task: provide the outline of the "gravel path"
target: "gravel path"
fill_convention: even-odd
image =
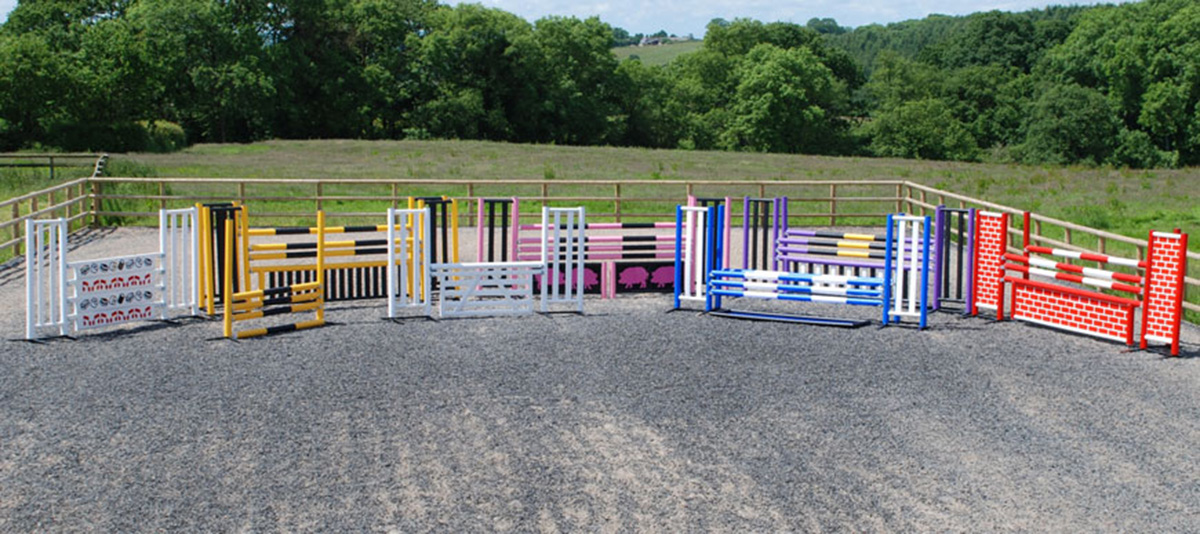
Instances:
[[[385,322],[382,302],[332,306],[330,327],[241,343],[220,339],[220,323],[200,320],[155,324],[39,344],[9,341],[0,355],[0,531],[300,530],[467,531],[687,530],[710,531],[1198,531],[1200,525],[1200,335],[1190,326],[1184,339],[1188,358],[1165,359],[1160,352],[1125,352],[1121,345],[1024,325],[936,314],[927,333],[909,327],[848,330],[727,320],[686,312],[666,313],[666,296],[587,301],[587,314],[488,319]],[[9,339],[22,335],[23,278],[0,269],[0,298],[20,304],[0,314],[0,326]],[[101,255],[146,238],[133,230],[118,230],[81,247],[79,253]]]

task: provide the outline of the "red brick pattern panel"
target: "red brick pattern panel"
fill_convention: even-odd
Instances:
[[[1147,335],[1161,338],[1156,341],[1170,340],[1171,345],[1177,345],[1178,329],[1181,318],[1182,291],[1181,276],[1186,267],[1185,235],[1151,232],[1148,262],[1148,276],[1144,301],[1142,336],[1144,348]]]
[[[1001,281],[1004,275],[1002,257],[1006,250],[1008,219],[1007,214],[995,214],[979,210],[977,218],[975,242],[976,250],[973,292],[976,308],[995,309],[997,297],[1002,289]]]
[[[1133,313],[1131,307],[1025,284],[1018,281],[1013,284],[1013,318],[1128,343],[1132,343],[1132,339],[1126,336],[1132,332]]]

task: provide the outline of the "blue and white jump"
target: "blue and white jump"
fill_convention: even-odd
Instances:
[[[884,326],[910,316],[917,319],[922,330],[927,326],[930,259],[930,218],[926,216],[888,215],[886,235],[882,241],[883,276],[860,276],[753,269],[730,269],[720,265],[720,252],[726,245],[721,239],[719,210],[693,214],[680,207],[677,232],[683,237],[677,241],[676,309],[686,300],[704,300],[706,312],[716,315],[746,319],[783,321],[838,326],[863,326],[867,321],[728,310],[721,309],[725,298],[749,298],[782,301],[880,307]],[[804,257],[789,257],[789,262],[804,262]],[[701,277],[705,282],[702,290],[698,289]]]

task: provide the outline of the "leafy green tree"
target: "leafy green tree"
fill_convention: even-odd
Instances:
[[[965,125],[954,116],[950,106],[942,99],[933,97],[905,102],[893,108],[878,113],[867,126],[871,139],[870,149],[878,156],[927,159],[974,160],[977,156],[977,144]]]
[[[736,83],[733,74],[737,61],[717,52],[705,48],[696,52],[680,56],[667,65],[663,73],[664,82],[669,84],[669,94],[664,115],[676,122],[678,144],[684,148],[717,149],[721,132],[726,130],[730,116],[728,108]]]
[[[838,142],[842,129],[838,118],[844,92],[830,70],[807,48],[783,49],[770,44],[760,44],[752,49],[741,62],[735,74],[738,83],[731,108],[734,118],[727,135],[734,148],[746,148],[760,151],[833,153],[839,148]]]
[[[1072,84],[1068,85],[1055,85],[1043,91],[1030,108],[1025,126],[1026,137],[1020,151],[1026,161],[1061,164],[1076,163],[1099,164],[1108,160],[1113,151],[1120,124],[1108,99],[1098,91]]]
[[[224,8],[215,0],[161,0],[139,3],[130,8],[125,18],[146,46],[148,61],[146,75],[155,81],[151,106],[144,110],[142,119],[166,118],[182,123],[192,139],[207,141],[249,141],[266,137],[270,132],[270,119],[275,93],[274,80],[265,67],[261,40],[254,32],[252,21],[238,20],[235,10]]]
[[[0,150],[14,150],[34,140],[44,140],[48,128],[56,122],[65,120],[63,113],[64,101],[70,96],[62,89],[70,82],[69,67],[63,56],[54,53],[46,39],[35,33],[27,33],[15,36],[0,35],[0,122]]]
[[[846,33],[850,29],[839,26],[836,20],[832,18],[819,18],[815,17],[808,20],[805,26],[810,29],[824,35],[837,35]]]
[[[622,62],[619,66],[615,78],[625,84],[618,90],[621,114],[625,117],[625,132],[620,144],[635,146],[662,148],[673,148],[678,145],[683,128],[685,113],[675,113],[681,110],[672,98],[675,86],[662,69],[649,67],[636,60]]]
[[[874,108],[888,110],[909,101],[922,100],[939,96],[943,90],[942,86],[944,74],[933,66],[907,59],[898,54],[889,51],[881,53],[878,57],[870,80],[864,88],[872,100]]]
[[[1178,153],[1159,150],[1145,131],[1130,130],[1122,128],[1117,137],[1116,147],[1110,161],[1114,165],[1137,168],[1174,167],[1178,162]]]
[[[518,139],[513,123],[522,120],[516,115],[525,82],[522,78],[521,65],[512,48],[516,40],[532,35],[532,26],[519,17],[503,11],[470,4],[440,8],[430,16],[430,30],[422,36],[410,35],[408,42],[415,57],[414,69],[418,75],[417,104],[410,117],[411,124],[427,129],[435,137],[505,140]]]
[[[1033,21],[1028,16],[998,11],[969,15],[965,24],[938,45],[930,47],[927,51],[933,62],[945,68],[959,68],[971,66],[998,65],[1017,68],[1027,73],[1031,66],[1030,59],[1037,48]]]
[[[515,112],[524,119],[517,137],[523,140],[583,145],[618,142],[622,138],[624,125],[620,122],[618,84],[610,83],[619,63],[611,52],[612,28],[595,17],[583,20],[563,17],[547,17],[537,21],[531,34],[514,39],[512,51],[518,62],[519,79],[525,82],[519,95]]]
[[[1113,104],[1113,111],[1126,130],[1144,130],[1159,151],[1179,153],[1180,162],[1186,164],[1200,163],[1200,146],[1194,143],[1190,135],[1200,93],[1200,14],[1200,5],[1188,0],[1148,0],[1143,2],[1092,9],[1081,15],[1078,25],[1062,44],[1047,53],[1039,68],[1044,77],[1063,83],[1073,83],[1096,89],[1106,95]]]
[[[945,80],[942,95],[950,103],[956,117],[968,130],[981,148],[990,148],[1016,145],[1022,141],[1022,126],[1025,108],[1033,93],[1033,81],[1031,76],[1023,73],[1017,68],[993,64],[985,66],[973,66],[953,71]]]

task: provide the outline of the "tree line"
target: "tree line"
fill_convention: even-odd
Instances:
[[[1117,6],[1054,8],[1016,13],[992,12],[846,29],[831,19],[814,19],[805,24],[716,19],[708,25],[702,48],[660,67],[615,58],[610,47],[632,36],[595,18],[547,17],[531,23],[511,13],[474,4],[447,6],[428,0],[283,0],[267,3],[230,0],[22,0],[0,30],[0,150],[34,147],[114,151],[171,148],[187,142],[245,142],[268,138],[475,139],[521,142],[883,156],[935,159],[1101,164],[1161,167],[1200,164],[1200,5],[1190,0],[1153,0]]]

